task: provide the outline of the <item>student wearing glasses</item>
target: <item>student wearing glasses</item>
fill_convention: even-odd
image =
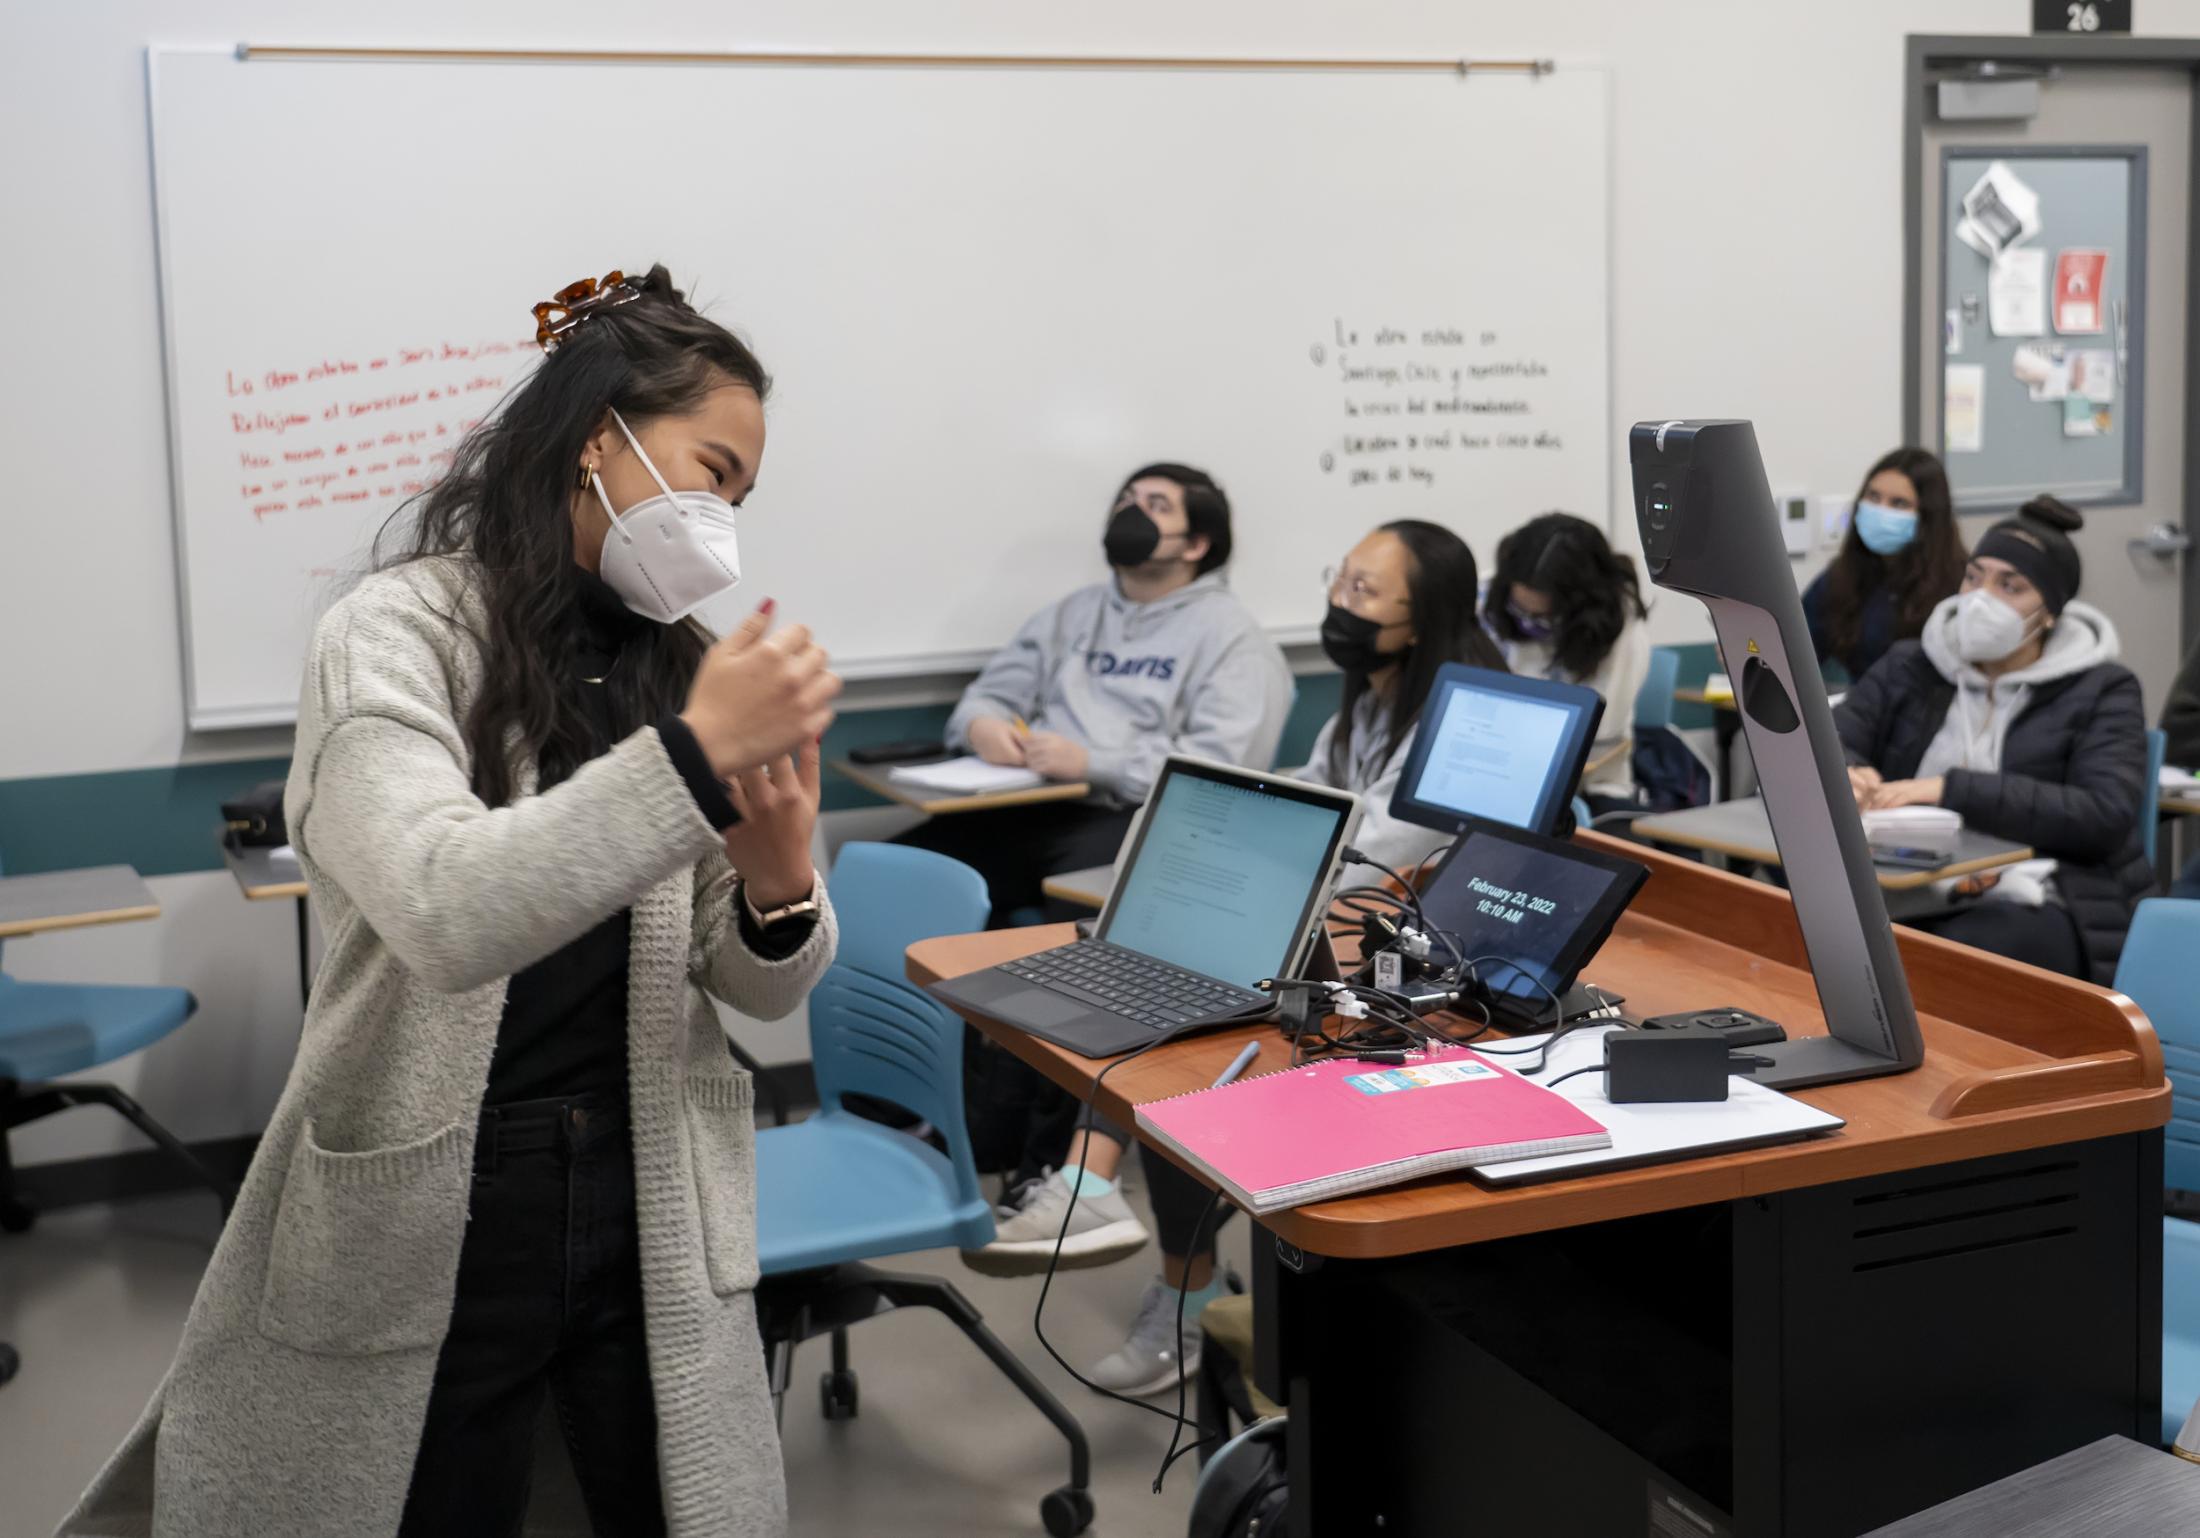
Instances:
[[[993,928],[1047,904],[1041,886],[1048,876],[1111,862],[1167,756],[1180,753],[1252,767],[1270,766],[1288,715],[1293,689],[1283,652],[1229,587],[1225,570],[1233,549],[1230,503],[1211,475],[1187,465],[1157,462],[1132,472],[1113,495],[1101,545],[1111,576],[1077,589],[1033,615],[966,689],[948,724],[947,740],[996,764],[1027,767],[1052,780],[1091,784],[1087,798],[933,818],[896,840],[948,855],[977,869],[989,887]],[[974,1030],[965,1030],[965,1108],[979,1168],[1009,1172],[1002,1222],[1013,1224],[1021,1205],[1065,1159],[1079,1109],[1078,1100]],[[1090,1253],[1111,1259],[1143,1245],[1147,1232],[1124,1207],[1112,1228],[1082,1237]]]
[[[1392,819],[1386,810],[1437,672],[1445,663],[1458,661],[1503,672],[1504,662],[1476,618],[1477,564],[1467,545],[1450,530],[1429,522],[1403,519],[1374,529],[1325,574],[1327,607],[1321,630],[1322,649],[1344,678],[1339,711],[1321,728],[1306,766],[1288,771],[1292,777],[1357,792],[1366,804],[1354,846],[1392,868],[1409,872],[1449,842],[1442,834]],[[1216,1274],[1214,1232],[1229,1208],[1202,1227],[1211,1192],[1164,1158],[1141,1155],[1161,1249],[1160,1273],[1148,1283],[1122,1345],[1085,1370],[1090,1382],[1129,1397],[1174,1390],[1180,1373],[1198,1371],[1198,1312],[1222,1290]],[[1014,1214],[1005,1214],[994,1245],[965,1257],[975,1268],[996,1275],[1038,1274],[1049,1266],[1067,1206],[1071,1209],[1060,1263],[1064,1268],[1102,1264],[1127,1254],[1121,1244],[1105,1242],[1136,1225],[1113,1182],[1128,1139],[1117,1129],[1098,1127],[1061,1169],[1034,1187]],[[1176,1357],[1178,1287],[1185,1288],[1185,1362]]]
[[[1596,812],[1634,804],[1634,783],[1630,758],[1636,697],[1648,673],[1649,649],[1640,584],[1632,560],[1611,548],[1603,532],[1585,519],[1554,511],[1530,520],[1500,541],[1482,617],[1514,673],[1592,687],[1606,703],[1583,773],[1583,794]]]

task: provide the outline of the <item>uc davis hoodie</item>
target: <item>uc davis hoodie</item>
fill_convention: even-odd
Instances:
[[[969,727],[977,718],[1023,716],[1034,729],[1054,732],[1084,745],[1091,756],[1087,778],[1105,798],[1125,805],[1143,802],[1167,754],[1183,753],[1260,768],[1270,767],[1293,699],[1293,685],[1281,650],[1217,573],[1211,573],[1150,604],[1126,601],[1113,579],[1079,589],[1033,616],[967,688],[949,722],[949,744],[967,748]]]

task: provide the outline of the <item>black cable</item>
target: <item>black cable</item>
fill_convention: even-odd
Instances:
[[[1606,1065],[1600,1062],[1571,1070],[1554,1078],[1544,1082],[1544,1087],[1551,1088],[1571,1078],[1584,1074],[1603,1071]]]
[[[1056,1275],[1070,1220],[1082,1191],[1081,1179],[1072,1190],[1034,1309],[1033,1324],[1036,1337],[1051,1359],[1080,1385],[1107,1398],[1172,1421],[1179,1437],[1187,1422],[1183,1410],[1184,1375],[1181,1345],[1178,1354],[1179,1408],[1175,1413],[1093,1383],[1067,1361],[1043,1332],[1043,1311]],[[1259,1018],[1239,1010],[1201,1017],[1182,1023],[1107,1063],[1095,1077],[1084,1101],[1084,1112],[1079,1129],[1090,1141],[1096,1116],[1097,1097],[1101,1084],[1116,1068],[1193,1031]],[[1168,1468],[1166,1462],[1157,1474],[1154,1489],[1159,1493]],[[1208,1436],[1191,1445],[1196,1448],[1214,1439]],[[1183,1296],[1180,1288],[1179,1311],[1180,1330]]]
[[[1177,1378],[1177,1409],[1169,1447],[1157,1472],[1153,1485],[1153,1494],[1161,1494],[1168,1471],[1182,1454],[1194,1450],[1213,1437],[1204,1438],[1180,1450],[1179,1445],[1187,1420],[1185,1413],[1188,1378],[1185,1361],[1183,1319],[1189,1288],[1189,1272],[1193,1257],[1185,1256],[1179,1283],[1175,1327]],[[1221,1193],[1219,1187],[1211,1192],[1208,1202],[1192,1232],[1195,1237],[1205,1233],[1211,1245],[1213,1236],[1209,1226],[1219,1205]],[[1218,1250],[1212,1253],[1210,1285],[1221,1264]]]

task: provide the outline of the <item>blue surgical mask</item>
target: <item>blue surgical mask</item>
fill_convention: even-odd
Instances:
[[[1856,506],[1854,521],[1860,541],[1872,552],[1883,557],[1894,555],[1914,541],[1918,525],[1918,514],[1900,511],[1871,500],[1860,500]]]

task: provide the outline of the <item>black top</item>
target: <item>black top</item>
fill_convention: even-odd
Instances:
[[[578,938],[515,974],[509,983],[484,1101],[492,1105],[596,1091],[624,1095],[627,1083],[626,1033],[631,913],[621,909]],[[583,571],[575,621],[579,628],[574,686],[590,715],[599,753],[612,747],[616,728],[599,681],[616,665],[623,648],[653,622],[631,612],[602,579]],[[669,714],[654,725],[705,817],[721,831],[738,820],[723,788],[714,778],[692,733],[676,714]],[[808,938],[808,925],[766,937],[748,917],[744,903],[740,919],[743,941],[768,960],[791,954]]]
[[[2007,729],[1997,771],[1947,769],[1940,805],[1959,813],[1967,828],[2030,845],[2038,856],[2056,860],[2055,886],[2062,905],[2077,919],[2092,981],[2111,983],[2135,903],[2152,891],[2154,874],[2141,848],[2139,821],[2148,766],[2139,680],[2120,664],[2105,662],[2033,686]],[[1888,781],[1913,777],[1946,716],[1956,690],[1915,640],[1901,640],[1848,692],[1833,714],[1848,764],[1871,764]]]
[[[1856,642],[1848,651],[1836,654],[1827,611],[1829,582],[1823,571],[1804,590],[1801,602],[1819,662],[1836,661],[1846,672],[1851,682],[1860,681],[1896,641],[1899,616],[1893,591],[1882,583],[1866,593],[1861,609]]]

